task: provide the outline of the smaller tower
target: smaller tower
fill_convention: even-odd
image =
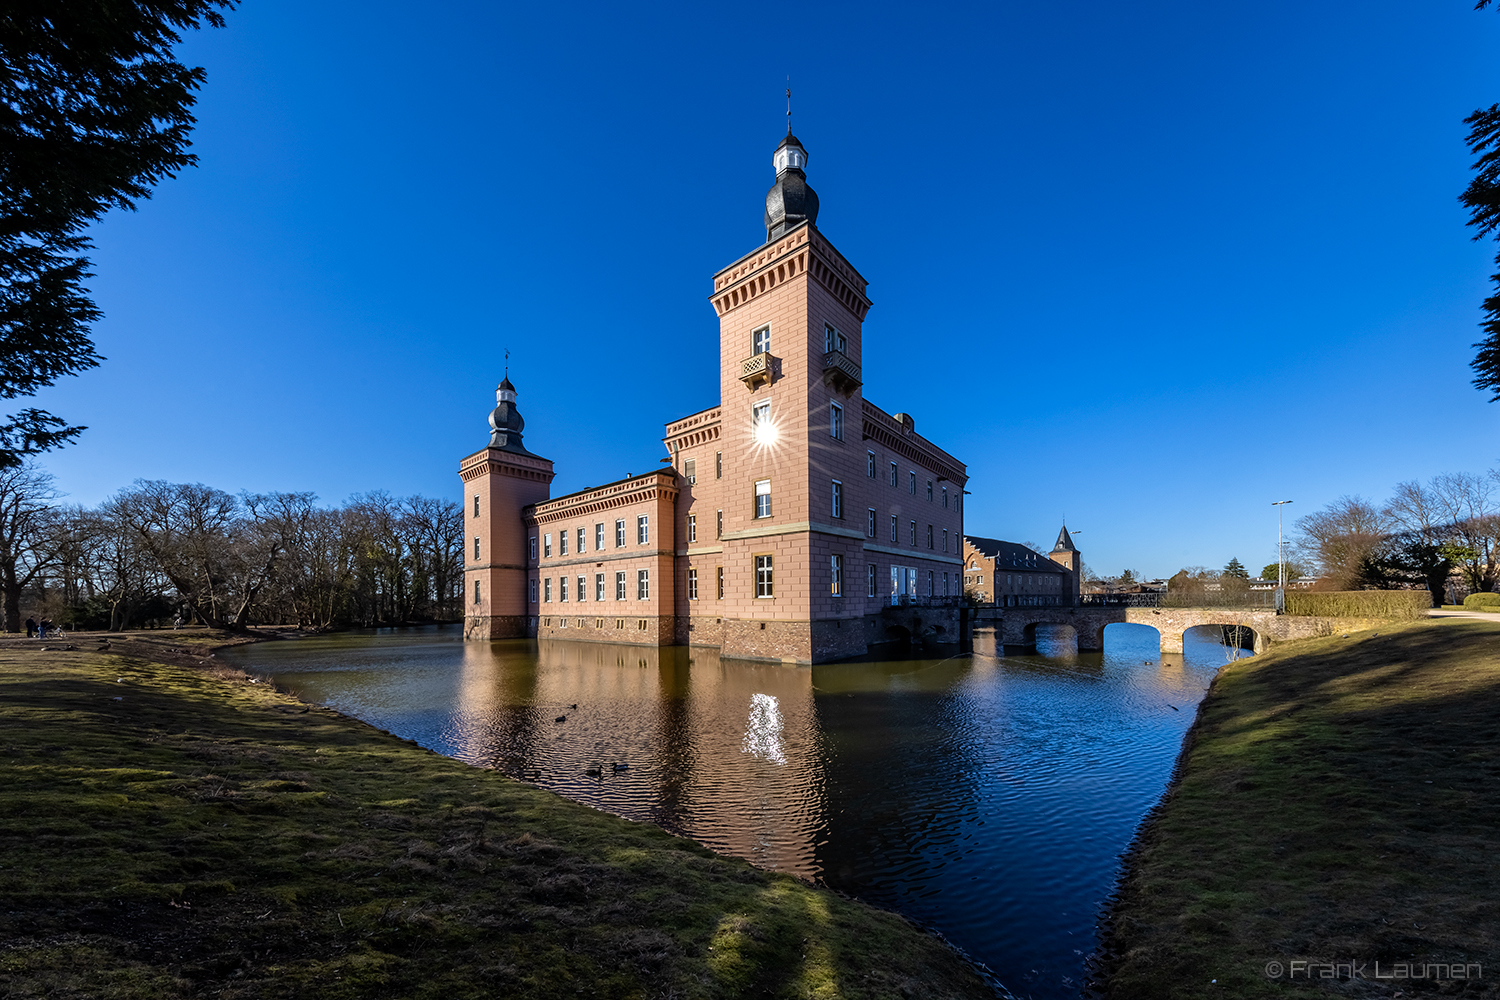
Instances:
[[[506,376],[496,390],[497,404],[488,417],[491,430],[489,446],[461,460],[460,475],[464,485],[465,637],[488,639],[523,637],[530,634],[530,621],[536,610],[530,592],[529,567],[535,560],[523,515],[524,508],[549,498],[554,463],[528,451],[522,443],[523,420],[516,406],[516,389]]]
[[[1081,552],[1077,550],[1064,524],[1061,529],[1056,543],[1049,555],[1050,559],[1069,571],[1070,604],[1077,605],[1081,591]]]

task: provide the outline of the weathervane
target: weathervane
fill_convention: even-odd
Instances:
[[[791,90],[789,84],[789,74],[787,78],[788,85],[786,89],[787,109],[787,134],[792,135],[791,122]]]
[[[508,348],[506,348],[505,353],[505,377],[509,378],[508,377],[508,361],[510,356],[510,352]]]

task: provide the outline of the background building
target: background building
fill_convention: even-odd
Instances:
[[[1051,553],[1045,557],[1024,544],[974,536],[965,536],[964,555],[965,587],[983,603],[1003,607],[1048,606],[1076,606],[1081,590],[1082,558],[1064,526]]]

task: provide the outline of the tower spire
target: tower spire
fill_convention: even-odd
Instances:
[[[789,74],[787,78],[788,85],[786,89],[787,109],[786,115],[787,119],[787,133],[790,137],[792,133],[791,120],[791,90],[789,84]]]

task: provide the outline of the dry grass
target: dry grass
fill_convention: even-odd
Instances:
[[[302,705],[234,671],[214,668],[206,650],[222,635],[164,633],[113,641],[104,653],[93,636],[52,643],[0,642],[0,996],[60,998],[469,997],[978,997],[992,995],[962,958],[898,917],[710,852],[693,842],[588,809],[538,789],[435,755],[331,712]]]
[[[1268,997],[1317,991],[1346,996],[1500,995],[1500,650],[1500,625],[1475,620],[1444,619],[1382,628],[1377,632],[1296,642],[1226,668],[1205,701],[1182,761],[1180,779],[1139,840],[1106,939],[1099,988],[1112,998]],[[1480,963],[1486,979],[1425,982],[1375,979],[1376,960],[1386,975],[1399,963]],[[1287,980],[1294,961],[1365,964],[1362,977]],[[1267,976],[1268,962],[1282,963],[1282,979]]]

